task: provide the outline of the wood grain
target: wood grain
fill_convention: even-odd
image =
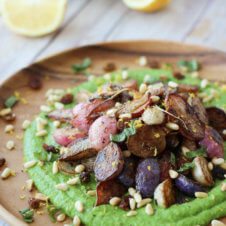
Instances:
[[[15,125],[15,132],[13,135],[5,134],[2,129],[0,133],[1,138],[0,143],[1,148],[0,153],[0,157],[5,157],[7,161],[7,166],[16,171],[17,175],[6,180],[0,182],[0,202],[4,209],[0,207],[0,217],[4,214],[4,220],[8,213],[20,219],[18,210],[27,207],[27,201],[31,194],[22,189],[25,183],[28,178],[22,167],[23,160],[21,135],[23,134],[21,127],[22,122],[26,119],[30,120],[34,119],[34,115],[38,114],[40,104],[44,102],[45,92],[50,88],[66,88],[75,86],[86,80],[86,77],[81,75],[74,75],[70,69],[72,64],[88,56],[92,58],[93,64],[91,72],[97,76],[103,74],[103,67],[109,62],[115,62],[118,69],[123,67],[138,68],[137,61],[138,57],[142,55],[146,56],[151,60],[157,60],[161,62],[175,62],[182,57],[186,59],[191,59],[195,58],[201,62],[203,66],[203,70],[201,72],[201,76],[214,81],[226,82],[226,53],[210,49],[194,46],[190,46],[177,43],[156,41],[150,42],[141,41],[139,42],[119,42],[88,46],[68,51],[34,64],[12,76],[0,86],[0,105],[10,95],[16,90],[20,92],[21,96],[27,99],[28,104],[19,104],[14,108],[17,118]],[[43,88],[38,91],[31,90],[27,85],[28,81],[32,76],[39,76],[43,83]],[[37,226],[49,224],[49,226],[62,224],[52,224],[49,220],[46,214],[40,216],[36,214],[35,221],[32,225]],[[10,139],[15,140],[16,146],[15,150],[10,151],[5,148],[6,142]],[[13,216],[8,218],[9,222],[15,222],[13,225],[19,226]],[[0,127],[4,128],[6,124],[3,120],[0,120]],[[27,195],[24,200],[20,199],[19,195]]]

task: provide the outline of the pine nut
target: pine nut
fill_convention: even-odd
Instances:
[[[45,105],[41,105],[40,108],[41,111],[45,113],[47,113],[51,112],[51,108],[50,107]]]
[[[123,70],[122,73],[122,79],[124,80],[128,79],[128,71],[127,70]]]
[[[149,198],[144,198],[146,199],[142,199],[137,205],[137,208],[140,208],[151,202],[151,199]]]
[[[95,76],[93,75],[89,75],[88,77],[88,81],[93,81],[95,78]]]
[[[218,220],[212,220],[211,222],[211,226],[224,226],[226,225],[222,222]]]
[[[134,198],[129,198],[129,205],[131,210],[135,210],[136,206],[136,202]]]
[[[133,197],[135,195],[136,191],[134,188],[130,187],[128,190],[129,194]]]
[[[5,108],[0,111],[0,116],[2,116],[2,117],[7,115],[11,113],[12,113],[12,109],[10,108]]]
[[[66,191],[68,189],[68,185],[65,183],[62,183],[55,185],[55,188],[62,191]]]
[[[223,182],[221,185],[221,191],[224,191],[222,192],[226,191],[226,182]]]
[[[159,96],[151,96],[151,99],[153,103],[155,103],[159,102],[160,98]]]
[[[224,163],[224,159],[222,158],[213,158],[212,161],[213,164],[216,165],[220,165]]]
[[[42,200],[40,201],[45,201],[46,202],[49,198],[43,194],[41,193],[36,193],[35,195],[35,199]]]
[[[24,164],[24,168],[26,169],[31,168],[37,164],[37,161],[36,160],[33,160],[29,161],[25,163]]]
[[[147,64],[147,58],[144,56],[140,56],[140,57],[138,61],[139,65],[142,66],[146,66]]]
[[[109,109],[106,113],[107,116],[114,117],[116,112],[119,111],[115,108],[111,108],[113,109]]]
[[[151,204],[150,203],[146,205],[145,210],[146,214],[149,215],[153,215],[154,214],[154,210]]]
[[[7,140],[6,147],[8,150],[13,150],[15,147],[15,142],[13,140],[9,140],[8,142]]]
[[[42,118],[38,117],[37,119],[36,117],[36,125],[37,131],[39,131],[43,130],[46,125],[48,124],[47,120],[46,120]]]
[[[114,197],[110,199],[109,204],[113,206],[115,206],[119,205],[120,201],[121,203],[121,198],[117,197]]]
[[[142,83],[139,88],[139,92],[142,94],[144,94],[146,92],[148,87],[147,86],[145,83]]]
[[[133,116],[129,113],[127,113],[119,115],[119,118],[122,119],[131,119],[132,117]]]
[[[80,181],[78,177],[74,177],[76,178],[72,178],[67,181],[67,184],[70,185],[74,185],[79,183]]]
[[[22,129],[24,129],[24,130],[28,128],[30,126],[31,122],[28,120],[24,120],[22,124]]]
[[[169,87],[173,88],[177,88],[178,86],[178,84],[176,82],[170,81],[169,80],[168,85]]]
[[[8,168],[5,168],[1,174],[1,178],[4,179],[6,179],[12,175],[12,170],[11,169],[7,167]]]
[[[55,128],[59,128],[61,124],[61,122],[59,121],[53,121],[53,124]]]
[[[58,164],[55,160],[53,163],[52,170],[52,172],[54,175],[58,173]]]
[[[141,202],[142,198],[140,194],[139,193],[135,193],[134,196],[134,198],[137,203]]]
[[[73,221],[73,226],[80,226],[81,222],[80,218],[78,216],[74,216]]]
[[[65,109],[64,108],[64,104],[63,104],[59,102],[55,102],[54,105],[55,108],[59,110]]]
[[[195,192],[195,197],[198,198],[204,198],[208,197],[208,193],[204,192]]]
[[[123,105],[119,102],[116,102],[115,107],[118,108],[122,106]]]
[[[14,126],[10,124],[9,124],[5,126],[4,132],[6,133],[10,133],[14,131]]]
[[[181,149],[184,156],[186,156],[187,153],[190,152],[190,149],[186,148],[188,147],[182,146]]]
[[[85,166],[81,164],[79,166],[78,164],[75,168],[75,172],[77,173],[80,173],[84,171],[85,170]]]
[[[132,211],[129,211],[126,215],[129,217],[137,215],[137,212],[134,210],[130,210]]]
[[[30,179],[26,181],[26,188],[29,192],[32,191],[33,187],[34,184],[32,179]]]
[[[204,89],[205,88],[206,88],[209,83],[207,79],[203,79],[200,84],[200,87]]]
[[[220,163],[220,167],[226,170],[226,162],[225,162],[221,164]]]
[[[226,135],[226,130],[225,128],[222,132],[223,135]]]
[[[179,173],[174,170],[170,169],[169,172],[170,178],[175,179],[177,178],[179,174],[177,174]]]
[[[75,209],[79,212],[83,212],[84,211],[84,207],[82,202],[80,201],[76,201],[75,204]]]
[[[131,156],[131,152],[129,150],[125,150],[124,152],[123,150],[123,156],[127,158]]]
[[[92,196],[96,196],[96,190],[89,190],[88,192],[87,190],[87,195]]]
[[[213,170],[213,166],[212,162],[208,162],[208,168],[211,172]]]
[[[59,214],[56,219],[58,222],[63,222],[65,220],[66,216],[66,215],[62,213],[63,214]]]
[[[168,122],[167,124],[166,122],[166,127],[172,130],[176,130],[174,131],[179,130],[179,126],[178,125],[174,123]]]
[[[36,137],[42,137],[47,135],[47,131],[43,129],[44,130],[41,130],[37,132],[36,133]]]

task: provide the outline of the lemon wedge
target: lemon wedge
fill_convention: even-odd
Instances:
[[[64,18],[65,10],[66,10],[67,0],[1,0],[1,11],[3,20],[8,27],[12,30],[20,34],[31,37],[36,37],[45,35],[50,33],[56,30],[61,24]]]
[[[123,1],[129,8],[140,11],[147,12],[153,12],[159,10],[163,8],[169,4],[171,0],[123,0]]]

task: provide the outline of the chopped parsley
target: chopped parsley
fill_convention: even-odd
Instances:
[[[33,217],[34,215],[34,211],[29,208],[27,208],[18,212],[22,215],[24,221],[28,223],[32,223],[34,221]]]
[[[186,68],[188,72],[192,72],[197,71],[200,69],[200,65],[197,60],[194,59],[189,61],[183,60],[181,60],[177,62],[178,67],[181,68]]]
[[[14,96],[11,96],[7,99],[6,100],[4,104],[6,106],[4,107],[11,108],[18,102],[18,98],[17,97],[13,95]]]
[[[129,128],[125,128],[121,133],[115,135],[111,135],[110,138],[111,141],[116,142],[121,142],[125,141],[128,137],[133,135],[136,134],[136,130],[135,123],[136,122],[132,121],[131,126]]]
[[[178,171],[179,173],[180,171],[180,173],[193,168],[195,166],[194,162],[190,162],[192,163],[186,163],[181,166]]]
[[[192,159],[199,156],[206,157],[207,155],[206,156],[206,151],[203,149],[199,149],[195,151],[190,151],[185,154],[186,157]]]
[[[92,63],[91,59],[89,58],[85,58],[82,63],[78,64],[74,64],[72,65],[72,69],[74,73],[84,72]]]

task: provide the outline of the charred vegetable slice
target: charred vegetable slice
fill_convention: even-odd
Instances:
[[[165,106],[166,104],[166,109],[169,113],[173,115],[174,116],[170,116],[170,119],[177,122],[179,124],[181,133],[186,137],[189,139],[196,140],[201,140],[204,136],[204,126],[200,121],[197,116],[194,110],[182,97],[177,94],[169,94],[166,100]]]
[[[195,165],[194,166],[192,170],[192,174],[194,179],[202,185],[205,186],[212,186],[214,183],[211,172],[210,172],[208,168],[208,164],[207,160],[203,157],[199,156],[200,157],[196,157],[193,161]]]
[[[124,167],[121,173],[118,177],[119,180],[124,186],[129,187],[133,187],[135,183],[135,177],[137,162],[134,157],[127,157],[129,158],[125,158],[124,165]]]
[[[177,91],[180,93],[197,93],[199,89],[199,87],[194,85],[184,84],[178,84]]]
[[[200,121],[205,124],[208,124],[208,119],[206,110],[204,106],[199,98],[195,96],[193,97],[192,95],[189,99],[190,105],[192,106]]]
[[[140,128],[137,129],[136,134],[129,137],[127,145],[129,150],[130,151],[135,155],[142,158],[146,158],[154,156],[156,156],[164,150],[166,146],[165,131],[164,133],[163,127],[159,126],[151,126],[145,125]]]
[[[58,120],[62,122],[68,122],[72,120],[73,118],[73,114],[72,109],[64,109],[60,110],[56,110],[48,114],[48,117],[54,120]]]
[[[173,169],[173,162],[172,164],[170,160],[171,156],[170,157],[171,153],[167,151],[165,151],[159,160],[160,174],[160,182],[162,182],[167,179],[171,177],[169,175],[169,171],[172,167]]]
[[[109,180],[107,181],[103,181],[98,183],[96,190],[97,194],[97,198],[95,206],[103,205],[104,204],[108,204],[110,199],[113,197],[120,197],[124,195],[125,191],[125,187],[116,180]]]
[[[157,160],[152,158],[148,158],[146,159],[141,161],[139,164],[137,168],[136,177],[136,189],[141,193],[142,197],[152,197],[155,189],[159,183],[160,177],[160,172],[159,165]]]
[[[154,198],[159,206],[165,208],[166,208],[170,206],[175,203],[175,193],[173,184],[171,179],[166,179],[156,187],[154,194]]]
[[[118,145],[114,143],[111,143],[108,145],[102,150],[98,153],[95,163],[94,170],[95,175],[98,181],[104,181],[112,179],[118,176],[121,172],[123,168],[124,163],[123,156],[121,150]]]
[[[202,147],[206,149],[207,154],[209,158],[213,158],[215,157],[219,158],[223,158],[224,154],[223,138],[222,140],[222,138],[216,130],[211,127],[207,126],[205,129],[205,135],[204,139],[199,142],[199,143]]]
[[[93,148],[88,138],[84,138],[75,141],[70,144],[68,148],[69,148],[68,152],[64,154],[61,155],[60,160],[65,161],[73,161],[91,157],[97,154],[97,150]]]
[[[210,107],[206,109],[210,125],[214,128],[217,129],[222,129],[226,128],[226,114],[222,109],[215,107]]]
[[[178,189],[185,194],[192,197],[194,196],[195,192],[203,192],[206,190],[203,187],[196,182],[192,180],[181,174],[175,179],[175,184]]]

